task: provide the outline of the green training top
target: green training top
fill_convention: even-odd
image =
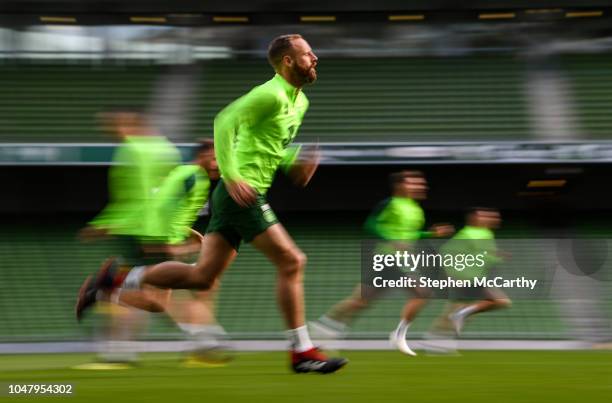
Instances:
[[[111,234],[136,236],[143,239],[153,240],[161,235],[159,221],[152,205],[154,195],[160,185],[167,175],[180,161],[180,155],[176,147],[163,136],[128,136],[116,150],[113,156],[113,164],[109,171],[109,202],[103,211],[89,223],[95,227],[107,229]]]
[[[288,148],[295,137],[310,103],[304,93],[291,85],[281,76],[276,74],[272,79],[256,87],[224,108],[216,117],[214,123],[214,140],[216,157],[222,177],[229,181],[244,180],[261,194],[265,194],[270,187],[277,169],[282,165],[286,170],[293,164],[299,152],[297,147]]]
[[[197,218],[198,214],[208,199],[210,186],[210,180],[204,168],[194,164],[192,165],[183,165],[176,168],[169,174],[156,195],[156,207],[160,218],[160,222],[165,223],[165,231],[169,244],[175,244],[182,243],[189,237],[191,228]]]
[[[466,225],[459,231],[441,248],[441,252],[445,254],[460,255],[483,255],[482,260],[484,264],[479,267],[475,265],[472,267],[466,267],[461,270],[456,270],[457,264],[444,266],[448,275],[461,279],[470,279],[485,276],[490,270],[492,266],[502,261],[497,255],[497,249],[494,232],[487,228]]]
[[[415,200],[403,197],[392,197],[383,201],[370,215],[366,221],[365,226],[366,230],[372,235],[385,240],[400,240],[413,241],[422,238],[426,233],[422,231],[425,221],[424,213],[421,207]]]

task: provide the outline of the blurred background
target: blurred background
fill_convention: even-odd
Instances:
[[[197,138],[211,137],[213,117],[226,104],[274,74],[265,59],[267,45],[276,34],[301,32],[319,57],[318,82],[305,90],[312,103],[296,142],[321,144],[322,165],[308,188],[296,189],[280,174],[269,195],[271,205],[309,258],[306,280],[307,318],[314,319],[351,291],[360,278],[360,245],[363,221],[372,208],[388,195],[387,174],[402,169],[421,169],[427,176],[431,192],[424,206],[428,223],[449,222],[461,228],[465,210],[474,205],[500,208],[504,222],[497,236],[504,238],[609,238],[612,228],[610,180],[612,166],[612,9],[601,2],[517,1],[465,1],[459,6],[449,1],[271,3],[267,2],[178,2],[174,3],[127,1],[3,2],[0,6],[0,160],[0,343],[88,341],[95,334],[96,318],[89,318],[79,327],[73,317],[73,304],[79,284],[114,248],[112,239],[91,243],[81,243],[76,234],[108,201],[107,178],[117,140],[102,130],[95,116],[106,108],[145,108],[155,127],[177,145],[187,161]],[[550,296],[536,301],[518,300],[510,310],[488,313],[465,328],[466,339],[610,341],[612,307],[610,266],[605,241],[599,255],[605,263],[595,276],[559,270]],[[275,302],[274,268],[246,244],[236,262],[224,277],[218,304],[218,319],[233,340],[281,340],[283,327]],[[404,296],[391,295],[358,319],[349,337],[356,339],[384,339],[396,323]],[[156,315],[141,339],[155,341],[179,340],[184,336],[169,319]],[[435,300],[416,321],[411,337],[422,338],[444,302]]]

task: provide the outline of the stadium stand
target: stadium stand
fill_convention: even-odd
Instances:
[[[450,58],[320,59],[318,83],[306,90],[312,105],[299,135],[299,141],[335,141],[344,142],[367,141],[371,142],[390,141],[458,141],[472,139],[524,139],[530,136],[526,104],[523,91],[523,68],[520,61],[504,57]],[[194,118],[195,123],[194,132],[206,133],[220,107],[246,91],[255,83],[263,81],[270,75],[268,67],[259,60],[210,61],[204,67],[200,103],[195,109]]]
[[[155,78],[160,74],[160,67],[154,66],[65,65],[7,64],[0,67],[0,74],[2,78],[3,96],[0,102],[0,138],[4,142],[109,142],[116,141],[100,130],[96,121],[96,113],[108,107],[131,106],[146,106],[149,101]]]
[[[578,55],[566,56],[561,59],[562,68],[567,74],[571,81],[575,110],[583,132],[583,137],[595,139],[609,139],[612,134],[612,117],[610,113],[612,109],[612,83],[609,79],[609,73],[612,68],[612,55]]]
[[[322,58],[319,70],[319,83],[307,90],[312,105],[299,136],[299,141],[339,141],[344,142],[367,141],[457,141],[473,139],[525,139],[530,137],[526,103],[523,90],[523,68],[521,62],[509,57],[490,57],[355,59]],[[110,105],[149,105],[155,81],[163,77],[164,68],[159,66],[127,65],[122,66],[77,64],[69,65],[9,64],[0,67],[5,95],[0,102],[0,138],[5,142],[104,142],[113,141],[96,128],[95,113]],[[191,108],[190,136],[194,138],[210,135],[215,114],[226,104],[252,87],[270,78],[271,70],[262,59],[225,59],[207,61],[202,64],[198,95]]]

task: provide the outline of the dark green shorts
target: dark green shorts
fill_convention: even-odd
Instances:
[[[255,204],[245,208],[238,205],[231,197],[228,193],[223,182],[221,180],[213,192],[212,199],[212,216],[206,232],[211,233],[215,232],[220,234],[229,242],[231,246],[238,250],[241,241],[250,242],[258,235],[274,224],[279,222],[276,216],[263,195],[258,194]]]
[[[124,235],[116,235],[114,238],[114,252],[112,253],[121,257],[121,263],[129,266],[144,265],[151,265],[160,263],[165,261],[172,260],[172,257],[162,250],[160,242],[148,243],[136,236]],[[157,252],[145,251],[145,246],[158,246]]]

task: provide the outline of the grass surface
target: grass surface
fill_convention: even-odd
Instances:
[[[181,357],[176,354],[144,354],[140,366],[134,369],[103,371],[70,369],[74,366],[91,361],[94,357],[88,354],[8,355],[0,356],[0,400],[9,401],[40,400],[65,400],[69,402],[156,402],[171,403],[200,402],[369,402],[420,402],[424,401],[486,403],[499,401],[550,402],[608,402],[612,393],[612,352],[584,351],[541,352],[513,351],[496,352],[468,351],[459,356],[420,356],[413,358],[388,351],[352,351],[345,354],[351,361],[345,369],[334,375],[294,375],[287,369],[286,353],[240,353],[229,366],[220,368],[190,369],[181,367]],[[75,396],[70,397],[7,397],[7,384],[12,383],[74,383]]]

